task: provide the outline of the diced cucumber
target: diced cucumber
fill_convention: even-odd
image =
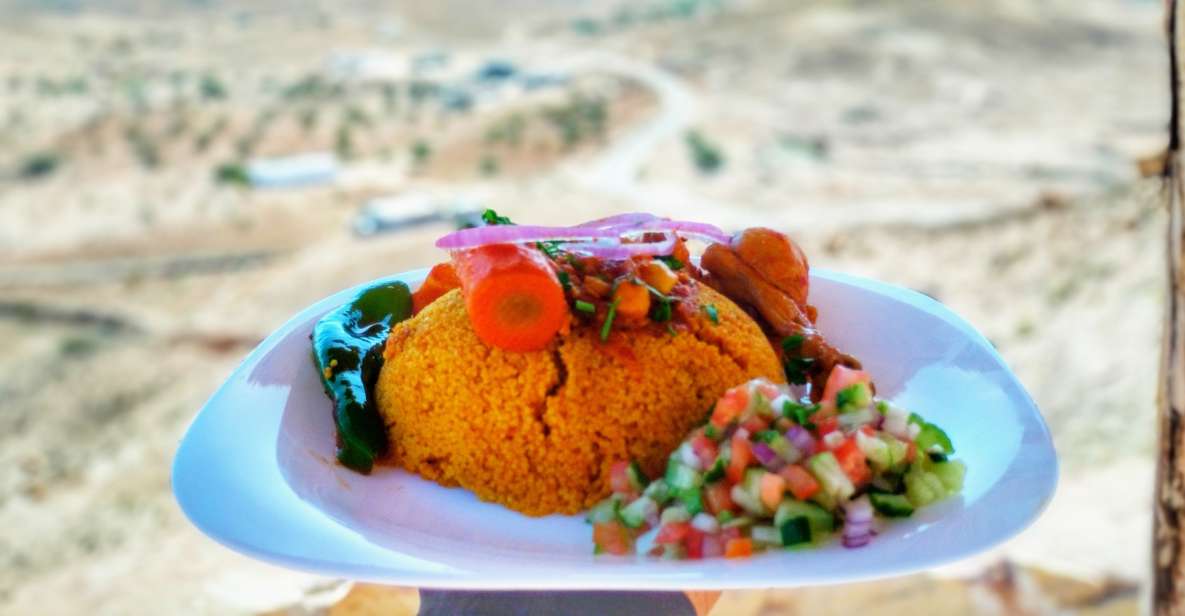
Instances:
[[[646,486],[642,496],[647,496],[653,500],[658,504],[665,504],[670,497],[670,492],[669,487],[664,479],[656,479]]]
[[[906,496],[902,495],[877,493],[870,493],[869,496],[872,506],[880,513],[888,517],[909,517],[914,511],[914,507]]]
[[[589,510],[586,516],[586,520],[592,524],[599,524],[611,522],[617,520],[621,502],[621,496],[614,494],[595,505]]]
[[[954,452],[953,444],[946,433],[935,425],[930,423],[923,423],[915,440],[915,444],[920,452],[936,452],[949,455]]]
[[[822,507],[814,504],[795,500],[788,498],[783,500],[775,513],[774,524],[780,528],[786,523],[794,519],[801,518],[807,520],[812,535],[818,537],[834,531],[836,522],[833,514]]]
[[[669,485],[673,492],[678,492],[688,489],[697,488],[702,485],[703,477],[698,471],[680,462],[673,456],[668,462],[665,480]]]
[[[660,527],[655,527],[638,536],[635,542],[635,552],[639,555],[649,555],[651,551],[656,545],[655,539],[660,531]]]
[[[870,436],[862,431],[856,431],[856,438],[857,446],[871,463],[877,472],[882,472],[892,467],[892,454],[888,444],[883,440],[874,436]]]
[[[755,498],[747,492],[742,484],[735,484],[730,491],[730,496],[734,503],[738,505],[747,512],[759,516],[767,515],[767,512],[759,497]]]
[[[721,524],[721,527],[726,529],[731,528],[745,527],[754,524],[754,518],[747,516],[737,516]]]
[[[682,505],[674,505],[663,510],[660,516],[660,523],[665,524],[673,522],[686,522],[690,520],[692,516]]]
[[[774,526],[758,525],[750,528],[750,538],[756,543],[765,545],[778,546],[782,546],[782,536],[780,530]]]
[[[941,462],[936,462],[931,465],[930,472],[937,476],[944,486],[949,494],[953,494],[962,490],[963,482],[966,468],[962,462],[957,460],[948,460]]]
[[[801,452],[787,439],[781,434],[775,433],[774,437],[767,441],[768,446],[784,461],[791,464],[799,461],[802,457]]]
[[[837,500],[846,500],[851,497],[856,489],[839,465],[838,461],[832,452],[828,451],[813,455],[808,461],[808,469],[820,483],[824,491]]]
[[[704,482],[706,483],[718,481],[724,478],[728,461],[727,460],[724,451],[721,451],[712,466],[708,469],[704,475]]]
[[[914,467],[905,475],[906,495],[910,502],[917,508],[923,507],[942,499],[946,496],[946,488],[940,479],[933,473]]]
[[[788,547],[811,542],[813,538],[813,533],[808,519],[804,516],[790,518],[778,526],[782,545]]]
[[[627,526],[631,528],[637,528],[643,525],[648,517],[657,513],[657,505],[653,500],[646,496],[642,496],[632,502],[619,510],[619,516],[622,522]]]
[[[867,408],[872,402],[872,393],[867,383],[856,383],[839,391],[836,396],[836,408],[841,413],[845,413]]]
[[[647,485],[649,481],[641,470],[636,462],[631,461],[627,468],[626,474],[628,482],[636,491],[641,492]]]
[[[700,488],[694,487],[675,490],[675,496],[692,516],[703,511],[703,503],[702,492]]]

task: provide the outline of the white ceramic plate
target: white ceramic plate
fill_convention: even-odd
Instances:
[[[370,477],[356,474],[334,464],[334,428],[329,404],[311,362],[309,332],[324,312],[348,301],[358,289],[344,290],[305,309],[259,345],[199,412],[174,458],[173,489],[182,509],[203,532],[233,549],[269,562],[328,575],[411,586],[498,589],[698,589],[795,586],[860,580],[922,570],[980,552],[1009,538],[1031,524],[1051,498],[1059,471],[1050,436],[1035,404],[983,336],[942,305],[918,293],[873,281],[817,270],[812,273],[811,301],[819,308],[821,330],[836,346],[859,357],[876,378],[878,393],[944,427],[968,468],[963,494],[888,526],[866,547],[849,551],[836,543],[820,549],[766,553],[748,560],[667,561],[592,555],[591,529],[580,516],[526,517],[455,488],[444,488],[397,469],[378,469]],[[426,273],[422,270],[393,277],[416,287]]]

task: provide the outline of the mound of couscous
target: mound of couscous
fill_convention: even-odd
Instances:
[[[695,312],[679,331],[653,328],[616,332],[603,342],[596,326],[577,319],[543,351],[509,352],[483,343],[475,333],[460,289],[447,292],[414,317],[392,328],[376,390],[378,406],[387,426],[393,462],[428,479],[469,489],[484,500],[496,502],[528,515],[573,514],[607,496],[609,467],[618,460],[636,460],[646,474],[659,475],[668,455],[707,414],[713,402],[730,387],[758,376],[784,383],[783,367],[757,323],[728,299],[702,284],[695,286],[696,301],[714,310]]]

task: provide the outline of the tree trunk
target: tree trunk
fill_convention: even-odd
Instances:
[[[1169,214],[1167,245],[1168,287],[1158,406],[1160,434],[1154,517],[1153,575],[1153,609],[1158,616],[1185,616],[1185,414],[1185,281],[1185,226],[1185,185],[1180,148],[1181,138],[1181,68],[1178,60],[1181,46],[1182,20],[1177,0],[1170,0],[1166,2],[1171,91],[1170,132],[1163,195]]]

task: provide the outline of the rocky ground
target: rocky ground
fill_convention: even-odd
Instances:
[[[0,367],[0,613],[414,613],[415,592],[325,580],[260,565],[212,543],[189,525],[170,496],[168,464],[189,418],[253,345],[298,309],[335,290],[430,261],[442,223],[360,240],[348,228],[365,199],[389,194],[475,199],[517,218],[560,223],[636,209],[710,220],[731,229],[760,222],[792,232],[816,264],[924,290],[963,315],[993,341],[1038,402],[1050,425],[1063,465],[1058,494],[1043,519],[993,553],[934,572],[883,582],[810,590],[725,593],[714,614],[1136,612],[1148,579],[1155,380],[1162,299],[1163,216],[1156,179],[1141,179],[1136,161],[1163,148],[1168,99],[1159,2],[1080,3],[761,2],[554,3],[522,0],[492,16],[455,1],[428,8],[410,2],[378,13],[371,5],[337,4],[297,13],[271,5],[142,8],[130,3],[93,8],[4,6],[0,40],[0,332],[8,347]],[[332,184],[295,189],[250,189],[225,172],[252,158],[319,149],[334,151],[343,164]],[[484,61],[500,58],[565,81],[530,93],[474,90],[470,107],[456,109],[455,91]],[[443,52],[445,66],[410,72],[411,58],[428,64]]]

